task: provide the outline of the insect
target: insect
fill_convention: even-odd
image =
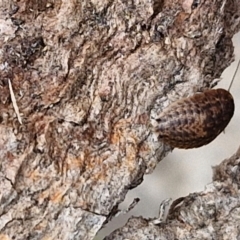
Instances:
[[[159,139],[173,147],[187,149],[200,147],[209,143],[213,140],[223,131],[230,121],[234,113],[234,101],[232,96],[229,91],[222,89],[211,89],[177,101],[169,105],[159,116],[156,120],[157,124],[156,130],[158,134]],[[236,74],[240,62],[239,60],[238,66],[234,74],[233,80]],[[231,84],[229,88],[230,90]]]

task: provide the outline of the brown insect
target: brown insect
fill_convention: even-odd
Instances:
[[[221,89],[212,89],[194,95],[190,97],[181,99],[169,105],[159,116],[156,120],[158,124],[156,128],[160,141],[161,140],[173,147],[187,149],[200,147],[209,143],[217,137],[226,127],[234,114],[234,101],[232,96],[227,90]],[[236,71],[234,75],[235,77]]]

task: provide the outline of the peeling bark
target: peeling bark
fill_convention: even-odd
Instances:
[[[106,240],[117,239],[152,239],[156,240],[171,239],[239,239],[240,235],[240,221],[239,217],[240,213],[240,177],[240,168],[239,164],[240,160],[240,147],[237,152],[230,158],[225,160],[218,166],[214,170],[213,181],[211,184],[207,185],[205,190],[201,192],[191,194],[184,198],[176,200],[171,206],[168,214],[166,220],[158,225],[154,224],[154,219],[145,219],[141,217],[133,217],[127,222],[125,226],[117,230],[104,239]]]
[[[7,1],[0,2],[0,70],[1,74],[0,85],[0,197],[1,201],[0,230],[2,239],[92,239],[105,222],[114,214],[119,203],[122,202],[128,190],[141,182],[144,174],[152,171],[160,160],[172,149],[158,141],[152,125],[154,119],[168,103],[214,85],[213,79],[217,79],[233,59],[232,35],[239,30],[240,3],[236,0],[200,1],[151,1],[143,0],[139,1],[85,0],[39,1],[35,0]],[[12,103],[8,83],[10,79],[23,124],[19,122]]]

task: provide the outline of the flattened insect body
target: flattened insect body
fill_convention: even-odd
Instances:
[[[159,116],[156,120],[157,122],[156,130],[158,134],[159,139],[172,146],[172,147],[183,148],[187,149],[200,147],[209,143],[217,137],[226,127],[234,114],[234,101],[232,95],[227,91],[223,89],[212,89],[204,92],[196,94],[190,97],[181,99],[168,106]]]

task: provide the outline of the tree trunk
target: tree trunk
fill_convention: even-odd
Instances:
[[[214,86],[214,81],[233,60],[232,36],[238,31],[240,24],[240,2],[236,0],[197,1],[129,0],[124,1],[72,0],[53,1],[38,0],[4,1],[0,2],[0,76],[0,197],[1,201],[0,216],[0,239],[92,239],[98,231],[117,211],[118,204],[122,202],[128,190],[141,182],[144,174],[151,172],[159,162],[172,148],[159,140],[151,122],[168,104],[193,93]],[[167,239],[180,238],[187,230],[196,238],[213,238],[222,232],[226,239],[229,233],[239,235],[235,225],[238,220],[238,167],[236,157],[229,160],[232,165],[224,164],[216,170],[214,182],[209,192],[191,195],[183,201],[182,207],[173,207],[169,214],[170,224],[164,225]],[[139,233],[138,238],[158,239],[149,234],[160,234],[160,228],[143,219],[129,220],[127,235],[122,235],[122,240]],[[144,236],[140,235],[143,228],[147,229]],[[214,228],[216,222],[223,224]],[[199,205],[204,212],[198,212]]]
[[[125,226],[115,231],[103,240],[122,239],[146,239],[151,240],[176,239],[180,240],[193,239],[214,239],[218,240],[227,239],[240,239],[240,218],[240,193],[239,189],[240,185],[240,169],[239,165],[240,157],[240,147],[237,152],[230,158],[225,160],[218,166],[214,170],[213,182],[207,186],[205,190],[201,192],[190,194],[189,196],[175,200],[172,204],[165,220],[159,224],[155,224],[156,219],[145,219],[141,217],[133,217],[129,219]]]

